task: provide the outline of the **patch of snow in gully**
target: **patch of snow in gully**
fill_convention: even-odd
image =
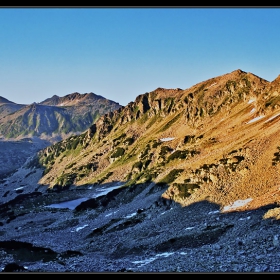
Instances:
[[[75,231],[77,232],[84,228],[88,226],[88,224],[86,224],[83,226],[77,227]],[[75,232],[73,230],[70,232]]]
[[[46,206],[44,207],[59,208],[67,208],[71,210],[75,209],[80,203],[90,199],[90,197],[83,197],[85,198],[81,198],[73,200],[63,202]],[[96,189],[97,193],[94,193],[91,198],[95,198],[100,196],[105,195],[111,191],[112,190],[121,187],[121,185],[117,185],[107,188],[100,188]]]
[[[94,198],[98,197],[102,195],[106,195],[108,193],[113,190],[121,187],[123,185],[117,185],[107,188],[105,187],[96,189],[95,191],[97,191],[97,193],[93,194],[92,198]]]
[[[163,142],[170,141],[176,139],[173,137],[169,137],[167,138],[161,138],[160,141]]]
[[[105,215],[105,217],[110,216],[118,212],[120,210],[116,210],[118,211],[115,211]]]
[[[251,120],[246,123],[247,124],[254,122],[264,117],[264,115],[260,115],[262,116],[259,116]]]
[[[130,214],[124,217],[126,218],[130,218],[138,214],[135,212],[131,214]]]
[[[135,264],[141,264],[137,267],[139,267],[143,266],[155,260],[160,257],[167,257],[174,254],[174,252],[164,252],[166,253],[161,253],[154,256],[156,257],[150,257],[152,258],[136,261],[130,261]]]
[[[249,199],[242,200],[238,200],[236,201],[232,204],[224,207],[223,210],[224,211],[233,210],[241,206],[243,206],[247,204],[248,202],[252,201],[252,198],[247,198]]]
[[[80,204],[80,203],[89,199],[89,198],[84,197],[86,198],[81,198],[69,201],[61,202],[62,203],[52,204],[44,207],[57,208],[68,208],[72,210],[74,210],[76,206]]]
[[[280,115],[280,113],[277,114],[271,117],[267,120],[266,119],[265,123],[275,118]]]

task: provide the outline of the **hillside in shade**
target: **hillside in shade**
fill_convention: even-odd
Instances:
[[[20,109],[26,105],[21,104],[17,104],[1,96],[0,97],[0,122],[3,117]]]

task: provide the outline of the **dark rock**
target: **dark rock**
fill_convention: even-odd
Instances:
[[[23,267],[23,266],[16,264],[18,263],[12,262],[14,263],[10,263],[6,265],[5,265],[4,269],[1,271],[6,272],[19,272],[26,271],[28,270]]]

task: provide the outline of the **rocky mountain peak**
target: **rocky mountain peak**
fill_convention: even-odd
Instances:
[[[280,84],[280,75],[279,75],[275,78],[277,79],[274,79],[271,83],[272,86],[279,86]]]
[[[105,98],[99,95],[94,94],[93,92],[87,93],[82,94],[77,92],[76,92],[60,97],[56,95],[41,102],[39,103],[41,104],[53,106],[76,106],[80,104],[86,105],[86,104],[90,105],[94,102],[96,101],[107,102],[112,103],[113,101],[108,100]]]
[[[30,136],[35,137],[33,136],[41,137],[45,140],[50,140],[52,143],[63,139],[73,134],[81,133],[97,121],[100,116],[121,107],[118,103],[92,93],[81,94],[77,92],[61,97],[55,95],[39,103],[34,102],[29,105],[19,105],[10,103],[1,105],[0,110],[0,135],[3,135],[6,139]],[[2,99],[6,102],[6,99]]]

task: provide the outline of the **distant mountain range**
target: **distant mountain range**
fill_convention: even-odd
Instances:
[[[36,136],[42,139],[54,142],[64,139],[70,135],[82,133],[85,130],[97,120],[101,115],[122,107],[119,103],[107,99],[93,93],[89,93],[81,94],[76,92],[62,97],[55,95],[39,103],[33,103],[29,105],[16,104],[3,97],[0,97],[0,137],[13,140]]]
[[[27,105],[17,104],[5,98],[0,96],[0,141],[0,170],[0,177],[8,174],[23,164],[28,157],[37,151],[50,145],[73,135],[80,134],[86,130],[98,120],[98,118],[104,114],[122,107],[119,103],[107,99],[93,93],[89,93],[81,94],[76,92],[62,97],[55,95],[39,103],[34,103]]]

